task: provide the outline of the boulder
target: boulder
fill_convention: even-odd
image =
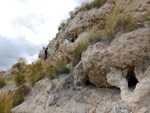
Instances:
[[[137,71],[136,69],[141,70],[145,70],[148,65],[150,62],[146,62],[144,60],[149,61],[150,57],[149,50],[150,52],[150,28],[142,28],[129,33],[127,33],[115,38],[109,45],[107,45],[101,42],[89,46],[86,51],[82,54],[82,61],[84,72],[86,73],[88,77],[90,82],[99,87],[104,86],[104,87],[108,87],[110,86],[107,81],[106,75],[110,70],[111,67],[116,67],[120,69],[125,70],[129,73],[135,71],[135,73],[134,73],[137,79],[139,80],[143,77],[139,77],[141,73],[141,71]],[[145,66],[138,66],[143,63],[144,62],[145,62],[143,65]],[[138,68],[142,67],[141,68],[141,69]],[[128,75],[127,73],[126,77]]]

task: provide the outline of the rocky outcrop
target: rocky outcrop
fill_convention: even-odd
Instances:
[[[105,4],[104,4],[99,8],[93,8],[90,10],[84,10],[79,12],[72,18],[67,22],[60,27],[59,31],[54,39],[47,44],[49,62],[53,64],[58,63],[63,59],[63,60],[68,68],[69,66],[71,70],[71,74],[65,75],[60,75],[56,78],[51,81],[45,78],[35,83],[34,87],[31,88],[30,93],[27,87],[21,87],[21,93],[23,89],[28,92],[27,96],[25,92],[25,100],[22,104],[12,109],[17,113],[22,112],[45,113],[53,112],[58,113],[86,113],[93,112],[94,107],[98,113],[110,112],[111,113],[132,113],[128,108],[128,106],[132,109],[133,113],[145,113],[150,112],[150,101],[149,97],[150,91],[149,89],[150,85],[150,76],[149,78],[150,70],[150,28],[145,27],[149,27],[149,23],[145,23],[145,15],[149,17],[150,11],[150,0],[106,0]],[[94,37],[95,39],[87,48],[82,54],[81,58],[76,58],[77,62],[80,62],[74,67],[72,66],[72,62],[75,51],[86,39],[88,35],[87,29],[91,29],[92,27],[96,25],[98,30],[103,31],[105,27],[107,20],[111,16],[109,16],[115,7],[122,13],[121,14],[131,15],[136,24],[140,21],[142,23],[142,27],[135,27],[136,30],[129,33],[125,33],[124,28],[114,28],[116,31],[116,35],[113,40],[109,41],[105,37],[100,38],[98,37]],[[9,82],[5,87],[0,90],[8,92],[8,90],[14,89],[14,92],[17,96],[18,92],[18,87],[15,91],[15,82]],[[3,76],[7,79],[13,76],[13,71],[18,72],[17,65],[9,70],[7,70]],[[44,47],[39,54],[39,58],[44,59]],[[108,89],[108,87],[117,87],[121,90],[115,89]],[[119,31],[115,29],[123,30],[121,32],[117,33]],[[85,84],[89,82],[94,85]],[[118,15],[113,18],[117,18]],[[46,62],[42,62],[43,64]]]
[[[88,79],[84,72],[81,60],[76,66],[73,71],[73,81],[75,86],[79,86],[85,84],[86,83]]]
[[[150,90],[150,68],[149,66],[143,75],[143,78],[137,85],[132,95],[130,105],[131,107],[134,112],[135,113],[149,113],[150,111],[150,105],[149,107],[150,103],[150,97],[149,99]]]
[[[139,62],[144,62],[145,60],[150,58],[149,50],[150,52],[150,43],[149,45],[150,39],[150,28],[143,28],[130,33],[128,33],[116,38],[112,41],[110,45],[102,44],[104,43],[100,42],[94,45],[89,46],[87,50],[82,54],[82,60],[83,68],[85,72],[88,76],[91,83],[95,84],[95,85],[100,87],[103,86],[107,87],[109,86],[107,82],[106,74],[109,72],[111,67],[116,67],[122,70],[126,71],[126,75],[123,76],[128,76],[128,73],[135,70],[136,76],[139,82],[142,77],[140,76],[142,72],[139,70],[145,70],[147,66],[150,62],[148,62],[145,64],[145,68],[139,69],[139,64],[142,64]],[[138,67],[138,71],[136,71],[137,69]]]
[[[74,113],[72,112],[79,113],[83,113],[90,112],[90,113],[94,111],[95,108],[98,113],[110,112],[111,113],[131,113],[129,109],[128,108],[127,104],[123,103],[123,102],[120,97],[119,91],[118,89],[112,90],[114,89],[106,89],[104,88],[102,89],[90,86],[88,87],[75,87],[68,84],[63,85],[59,85],[65,83],[63,82],[67,80],[69,76],[64,75],[59,78],[52,81],[50,81],[46,78],[41,80],[36,83],[35,84],[31,91],[26,97],[24,102],[18,106],[12,109],[16,112],[15,113],[25,112],[40,113],[52,113],[50,112],[59,113]]]

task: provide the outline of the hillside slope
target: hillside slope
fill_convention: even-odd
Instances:
[[[39,54],[39,60],[29,65],[17,63],[12,68],[11,76],[13,77],[12,72],[16,74],[14,78],[6,78],[8,82],[6,86],[0,89],[0,91],[12,92],[18,96],[20,91],[24,98],[22,101],[11,109],[17,113],[23,112],[28,113],[150,113],[150,106],[149,95],[150,91],[150,77],[149,79],[150,71],[150,0],[106,0],[95,0],[91,3],[85,3],[74,11],[70,13],[70,18],[61,24],[55,38],[47,45],[48,51],[48,59],[44,62],[44,49],[41,50]],[[16,80],[17,87],[12,79]]]

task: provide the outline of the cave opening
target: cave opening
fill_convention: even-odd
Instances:
[[[129,89],[133,89],[134,90],[138,82],[137,78],[136,77],[133,69],[129,71],[128,72],[127,78],[128,82],[128,85]]]

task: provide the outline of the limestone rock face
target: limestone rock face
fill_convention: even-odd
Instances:
[[[150,105],[149,107],[150,103],[150,99],[149,97],[150,91],[150,67],[148,67],[143,76],[145,77],[140,81],[142,82],[138,83],[132,95],[131,101],[130,104],[132,105],[130,105],[132,109],[135,113],[149,113],[150,111]]]
[[[85,84],[86,80],[87,82],[87,77],[84,73],[83,68],[81,60],[76,66],[73,71],[74,85],[77,86],[84,84]]]
[[[106,45],[102,43],[98,43],[94,45],[89,46],[87,50],[82,54],[82,60],[83,68],[85,72],[88,76],[89,77],[89,81],[97,86],[103,86],[107,87],[109,86],[107,82],[106,75],[107,72],[109,72],[111,67],[115,67],[126,70],[128,72],[133,69],[139,68],[139,63],[143,61],[145,61],[146,57],[148,60],[150,57],[150,52],[149,54],[150,48],[150,28],[142,28],[144,29],[139,29],[130,33],[124,34],[119,37],[115,38],[110,44],[111,45]],[[137,71],[136,74],[137,78],[141,78],[142,77],[137,77],[141,74]]]

